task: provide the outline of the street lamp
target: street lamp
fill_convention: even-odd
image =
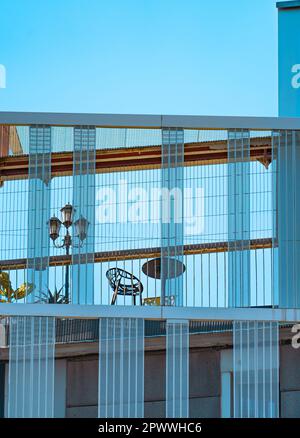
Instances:
[[[55,216],[51,217],[49,220],[49,236],[52,241],[55,248],[65,248],[66,252],[66,256],[70,254],[70,248],[73,247],[81,248],[82,247],[87,236],[88,229],[89,223],[87,219],[81,216],[74,222],[72,221],[76,211],[72,205],[68,203],[61,210],[61,220]],[[69,266],[67,263],[66,267],[65,280],[65,296],[67,303],[69,300]],[[71,234],[69,233],[69,229],[73,224],[74,230],[74,234],[72,234],[78,238],[78,244],[74,244]],[[65,234],[62,238],[62,243],[58,244],[57,241],[60,235],[60,231],[62,226],[66,229]]]

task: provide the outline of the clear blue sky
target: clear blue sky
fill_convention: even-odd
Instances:
[[[0,111],[48,111],[116,113],[243,115],[277,115],[277,13],[274,0],[42,0],[1,0],[0,27],[0,64],[5,65],[7,72],[7,89],[0,89]]]

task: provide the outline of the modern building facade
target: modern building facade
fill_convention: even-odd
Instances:
[[[291,63],[288,94],[290,101],[289,109],[282,103],[279,118],[263,118],[13,113],[0,113],[0,291],[1,295],[0,406],[2,415],[8,417],[181,417],[215,417],[256,418],[300,416],[300,372],[297,366],[297,323],[300,319],[299,235],[298,172],[300,141],[299,96],[296,61],[282,55],[283,63]],[[292,20],[299,20],[300,2],[279,5],[282,30]],[[285,30],[280,36],[280,50],[285,51]],[[283,91],[286,84],[283,66],[279,85]]]

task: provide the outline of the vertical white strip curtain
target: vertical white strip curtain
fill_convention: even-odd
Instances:
[[[31,303],[40,300],[47,291],[49,272],[49,254],[50,242],[48,228],[48,221],[50,217],[50,194],[51,172],[51,127],[47,126],[29,126],[29,176],[28,219],[28,258],[27,281],[34,288],[32,292],[26,296],[26,301]]]
[[[271,322],[243,321],[245,322],[236,321],[233,325],[233,347],[234,397],[234,418],[277,418],[279,415],[279,332],[278,323]]]
[[[167,418],[185,418],[189,417],[189,325],[188,321],[168,320],[166,326],[166,414]]]
[[[275,151],[277,154],[277,171],[278,183],[277,206],[278,210],[277,214],[278,220],[278,260],[274,258],[274,272],[278,271],[278,275],[279,285],[278,289],[279,299],[279,307],[284,308],[299,308],[300,304],[300,275],[299,271],[300,261],[300,200],[299,196],[300,176],[299,168],[300,156],[300,131],[279,131],[273,133],[273,142]]]
[[[55,318],[15,316],[10,318],[9,331],[9,373],[8,396],[8,417],[15,418],[35,417],[42,418],[54,417],[54,360],[55,338]],[[29,176],[28,216],[27,281],[31,287],[23,290],[27,304],[44,301],[47,296],[47,290],[49,278],[49,243],[48,222],[50,215],[51,149],[51,128],[47,126],[30,126],[29,131]]]
[[[162,305],[170,305],[183,306],[183,274],[184,270],[183,259],[184,232],[183,213],[183,205],[184,201],[183,197],[184,147],[184,131],[180,129],[163,128],[162,133],[162,170],[161,183],[162,187],[161,230],[161,299]]]
[[[95,161],[96,139],[96,131],[95,127],[74,127],[74,134],[73,173],[73,206],[75,210],[73,230],[72,263],[72,298],[71,300],[73,304],[94,304],[94,267],[95,235]],[[84,232],[85,220],[89,221],[86,233]]]
[[[229,307],[246,307],[250,306],[250,207],[250,133],[246,130],[230,130],[228,133],[228,277]]]
[[[37,317],[15,316],[10,318],[9,333],[9,367],[8,390],[8,418],[50,418],[54,417],[54,368],[55,346],[55,317]]]
[[[98,403],[98,416],[101,418],[142,418],[144,415],[144,320],[133,318],[101,318],[99,325],[99,380]]]
[[[162,128],[162,174],[161,178],[162,194],[161,225],[161,305],[182,306],[184,289],[183,284],[183,276],[185,269],[183,262],[184,228],[184,156],[184,133],[183,129]],[[166,412],[167,418],[177,418],[188,417],[189,413],[189,325],[187,321],[167,320],[166,341]]]
[[[234,418],[259,418],[278,417],[279,411],[279,336],[278,323],[268,322],[245,322],[235,321],[233,326],[234,374]],[[250,251],[250,153],[250,135],[248,131],[233,130],[228,132],[228,254],[228,272],[229,306],[234,307],[251,307],[251,302],[250,284],[251,280]],[[273,184],[273,189],[277,186]]]

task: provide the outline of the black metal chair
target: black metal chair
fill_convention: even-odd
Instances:
[[[118,295],[128,296],[132,296],[133,298],[134,305],[136,305],[136,297],[139,296],[140,298],[140,305],[142,305],[142,298],[143,286],[140,280],[132,274],[122,269],[114,267],[110,269],[106,272],[106,276],[112,289],[113,289],[113,293],[111,301],[111,305],[114,305],[116,301]]]

